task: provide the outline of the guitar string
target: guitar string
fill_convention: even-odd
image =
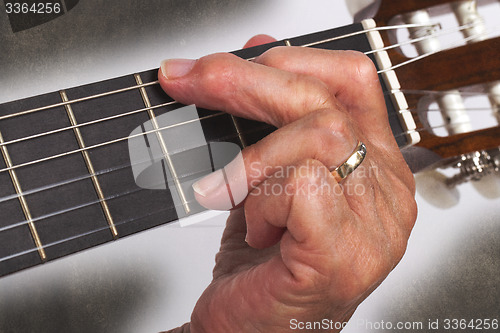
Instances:
[[[157,84],[159,84],[158,80],[150,82],[110,91],[105,92],[72,100],[65,102],[56,103],[45,106],[22,111],[11,114],[0,116],[0,120],[3,120],[49,109],[69,105],[103,97],[132,90],[143,88]],[[300,47],[305,47],[316,46],[338,40],[348,38],[375,31],[394,30],[405,28],[426,27],[434,27],[440,25],[435,23],[428,24],[406,24],[382,27],[377,27],[364,30],[318,41],[308,44],[296,45]],[[255,59],[255,57],[243,59],[246,60],[250,60]],[[399,47],[401,44],[394,44],[393,47]],[[378,49],[377,52],[383,51],[383,49]],[[461,26],[455,30],[459,31]],[[430,36],[426,38],[432,38]]]
[[[76,103],[76,101],[74,100],[69,102],[63,103],[58,103],[62,105],[73,103]],[[151,82],[147,84],[144,84],[141,86],[145,86],[155,84],[155,82]],[[140,88],[139,84],[138,86],[130,87],[130,90]],[[152,109],[150,108],[144,108],[147,110]],[[95,94],[93,97],[93,98],[97,98]],[[104,94],[100,94],[101,98],[103,95]],[[362,32],[364,33],[368,32],[366,31]],[[103,228],[103,230],[108,228],[106,227],[107,228]],[[21,113],[24,114],[25,114],[25,112]],[[85,100],[87,100],[86,98]],[[174,101],[173,103],[175,103]],[[1,117],[0,119],[2,119]],[[161,130],[160,128],[159,130]]]
[[[43,245],[44,249],[48,249],[48,248],[62,244],[95,234],[101,232],[105,232],[109,231],[109,226],[105,226],[100,228],[95,228],[86,232],[71,236],[54,242],[48,243]],[[182,204],[176,205],[174,204],[161,209],[156,210],[152,212],[135,217],[115,222],[116,227],[121,226],[126,224],[135,222],[148,217],[160,214],[165,212],[172,211],[177,208],[182,209]],[[0,257],[0,262],[5,261],[21,256],[37,252],[38,248],[34,247],[27,250],[21,251],[11,255]],[[138,190],[130,191],[127,193],[122,194],[127,195],[144,190],[143,188]],[[164,222],[163,225],[168,224],[175,223],[176,219],[168,222]],[[193,203],[196,201],[188,200],[188,205]],[[6,228],[0,229],[0,233],[6,231]],[[23,225],[23,223],[18,223],[15,227]],[[54,216],[55,215],[51,215],[46,217],[47,218]],[[96,201],[95,204],[99,204],[99,201]],[[110,198],[112,199],[116,197],[116,195]],[[41,218],[38,218],[37,221],[41,220]]]
[[[173,101],[175,102],[166,103],[161,105],[150,107],[153,108],[164,107],[162,106],[174,104],[177,102]],[[104,118],[100,120],[96,120],[88,123],[82,124],[80,124],[80,126],[87,125],[93,123],[94,123],[105,120],[104,119]],[[141,111],[144,111],[151,108],[144,108],[143,109],[132,111],[127,114],[134,113]],[[106,118],[109,119],[113,119],[122,116],[126,115],[124,114],[120,114],[122,115],[117,115],[110,117]],[[19,139],[15,141],[19,141],[23,139]],[[11,141],[7,143],[13,143],[13,141]],[[72,126],[73,129],[76,126]],[[55,131],[61,131],[59,130],[61,129],[57,130]],[[53,130],[52,132],[54,132]]]
[[[17,139],[2,143],[0,143],[0,146],[4,146],[15,143],[53,134],[60,132],[106,121],[118,118],[123,117],[153,109],[175,104],[179,103],[173,100],[172,102],[166,103],[148,108],[139,109],[113,116],[97,119],[92,121],[49,131]],[[47,108],[74,103],[85,101],[94,98],[102,97],[119,92],[125,92],[133,89],[142,88],[159,82],[157,80],[152,82],[105,93],[95,95],[60,103],[36,109],[29,110],[1,117],[0,120],[10,118],[19,115],[25,115],[34,112],[44,110]],[[382,49],[365,52],[367,54],[383,51],[393,48],[399,47],[408,43],[415,43],[430,38],[434,38],[437,34],[434,35],[421,37],[416,39],[382,48]],[[475,24],[471,23],[470,24],[464,25],[457,28],[449,29],[446,31],[442,30],[441,34],[454,33],[469,28]],[[321,41],[316,43],[306,44],[307,45],[318,45],[326,41]],[[354,34],[366,33],[365,30]],[[425,26],[436,26],[436,24],[424,25]],[[328,42],[337,39],[335,38],[327,40]],[[477,38],[477,36],[475,35],[469,38]],[[346,38],[344,34],[341,38]],[[387,29],[392,27],[383,27]],[[409,25],[405,25],[406,28]]]
[[[163,107],[179,104],[176,100],[170,102],[161,104],[147,108],[143,108],[127,112],[82,123],[28,136],[0,143],[0,147],[41,137],[54,134],[61,132],[95,124],[148,111]],[[0,116],[0,120],[8,119],[17,116],[27,115],[31,113],[61,106],[85,101],[96,98],[104,97],[112,94],[124,92],[149,86],[160,83],[157,81],[153,81],[148,83],[108,92],[77,99],[71,101],[59,103],[35,109],[28,110],[8,115]],[[365,52],[366,55],[402,46],[408,44],[419,42],[429,38],[436,37],[433,35],[429,36],[426,36],[396,44],[376,50]],[[443,29],[442,34],[452,33],[472,27],[473,23],[444,31]]]
[[[182,204],[174,205],[176,204],[160,209],[135,217],[115,222],[115,226],[122,226],[128,223],[132,223],[139,220],[165,212],[174,210],[182,207]],[[50,243],[44,244],[44,249],[47,249],[51,247],[91,235],[100,232],[109,231],[109,226],[105,226],[100,228],[89,230],[89,231],[72,236]],[[0,262],[31,253],[37,252],[39,250],[35,247],[30,249],[6,256],[0,258]],[[145,190],[141,188],[132,191],[124,192],[118,195],[112,195],[104,199],[106,200],[111,200],[120,196],[128,195]],[[18,223],[14,226],[0,228],[0,233],[16,227],[21,226],[26,223]],[[38,221],[52,217],[58,214],[50,214],[45,216],[33,219],[34,221]],[[79,209],[94,204],[98,204],[100,201],[96,201],[87,204],[83,204],[73,209]],[[168,224],[176,222],[176,220],[172,220],[163,224]],[[194,203],[197,201],[188,200],[188,204]],[[69,212],[67,211],[61,211],[60,215]],[[237,135],[233,135],[233,137],[237,137]],[[210,170],[202,170],[206,172]]]
[[[169,106],[178,105],[183,105],[176,101],[166,102],[161,104],[130,111],[123,113],[86,122],[45,132],[32,135],[11,140],[0,143],[0,147],[10,145],[21,142],[34,139],[45,136],[55,134],[69,130],[100,123],[132,115],[150,110],[153,110]],[[447,92],[420,90],[391,90],[384,92],[384,95],[390,95],[398,92],[402,92],[406,94],[426,94],[430,95],[441,94],[450,94]],[[499,96],[499,95],[483,92],[460,92],[461,95],[469,95],[473,94],[476,95]],[[219,115],[227,114],[220,111]],[[200,120],[204,120],[206,118],[201,116]],[[392,118],[398,114],[391,114]],[[468,110],[472,110],[469,107]]]
[[[49,213],[32,219],[32,222],[36,222],[64,214],[69,212],[87,207],[95,204],[99,204],[102,201],[98,199],[96,200],[84,203],[55,212]],[[73,182],[81,181],[91,177],[94,175],[85,175],[87,176],[78,177],[68,181],[64,181],[54,186],[49,186],[24,192],[22,195],[26,196],[57,187],[67,185]],[[152,160],[142,160],[137,162],[134,164],[129,164],[115,168],[104,170],[96,173],[96,175],[103,175],[118,171],[125,169],[132,168],[136,165],[151,161]],[[119,193],[114,193],[103,198],[103,200],[108,201],[136,193],[147,189],[137,187],[136,189]],[[29,223],[29,221],[26,220],[9,225],[0,228],[0,233]],[[246,134],[256,133],[267,129],[269,125],[264,125],[250,131],[245,131],[241,134]],[[20,196],[16,194],[15,195],[5,196],[0,199],[0,203],[18,198]],[[239,134],[237,133],[218,138],[219,140],[224,141],[233,138],[237,138]],[[432,127],[432,129],[445,128],[455,125],[466,124],[464,123],[456,123],[452,124],[446,124]],[[194,176],[194,174],[184,174],[175,179],[182,181],[186,178]],[[414,131],[419,132],[423,130],[427,130],[427,128],[422,128],[412,131],[406,132],[396,136],[396,138],[402,135],[405,135]],[[197,171],[197,174],[205,174],[212,171],[212,169],[203,169]],[[161,185],[164,183],[155,183],[154,185]]]
[[[86,174],[82,176],[78,176],[71,179],[62,181],[37,188],[23,191],[23,194],[13,194],[0,197],[0,203],[12,200],[18,199],[21,195],[28,196],[45,191],[68,185],[96,176],[101,176],[120,171],[124,169],[129,168],[142,163],[150,161],[151,160],[140,160],[135,163],[127,164],[112,168],[110,168],[98,171],[93,174]],[[271,125],[264,124],[262,126],[249,131],[240,132],[241,134],[246,135],[255,132],[266,130]],[[437,126],[432,126],[414,129],[414,131],[419,131],[436,129],[444,127],[442,125],[435,125]],[[414,114],[417,114],[423,112],[428,112],[441,111],[438,109],[417,110],[407,109]],[[467,111],[473,110],[484,111],[491,111],[491,108],[474,108],[476,109],[467,108]],[[238,134],[234,134],[229,136],[218,138],[219,141],[230,138],[234,138],[238,136]],[[405,135],[411,133],[411,130],[400,134]],[[206,119],[210,116],[200,117],[199,119]],[[184,176],[182,176],[177,178],[181,181]],[[170,155],[174,156],[177,152],[174,152]],[[448,127],[458,124],[449,124]],[[5,229],[6,228],[0,228],[0,232]],[[398,114],[393,114],[393,116],[398,116]],[[395,137],[401,136],[399,135]]]
[[[485,112],[490,111],[493,115],[492,111],[493,111],[491,107],[490,108],[486,107],[477,107],[473,108],[469,107],[463,108],[457,107],[455,108],[447,108],[447,111],[461,111],[463,110],[469,112],[475,112],[473,113],[480,112]],[[408,111],[409,111],[413,114],[417,114],[435,112],[441,112],[442,110],[438,108],[430,108],[423,111],[417,108],[409,108]]]
[[[6,146],[11,144],[28,140],[65,131],[90,125],[122,117],[124,117],[149,110],[179,103],[175,101],[148,108],[139,109],[113,116],[98,119],[84,123],[57,129],[13,140],[8,141],[0,144],[0,146]],[[72,100],[71,101],[58,103],[38,108],[23,111],[8,115],[0,116],[0,120],[7,119],[53,108],[72,104],[99,98],[118,93],[126,92],[131,90],[138,89],[160,83],[157,80],[155,81],[138,85],[94,95]],[[430,26],[436,26],[434,25],[424,24],[426,25],[403,25],[403,27]],[[386,28],[397,29],[401,26],[395,26],[393,27],[383,27]],[[352,35],[352,34],[340,36],[338,39],[347,37]],[[323,41],[319,41],[318,43],[323,43]],[[365,33],[369,30],[360,33]]]
[[[18,164],[0,169],[0,173],[6,172],[17,169],[38,164],[45,162],[63,157],[69,156],[74,154],[99,148],[139,137],[149,134],[159,132],[181,126],[198,121],[202,118],[198,118],[171,125],[170,125],[147,131],[125,137],[123,137],[96,144],[73,150],[57,154],[23,163]],[[216,117],[222,115],[227,114],[223,112],[219,112],[208,116],[203,117],[204,119]]]
[[[86,175],[48,185],[37,188],[24,191],[21,195],[28,196],[34,194],[44,191],[71,184],[94,176],[87,173]],[[138,163],[123,165],[118,167],[97,171],[95,176],[102,176],[131,166],[132,165],[139,164],[147,160],[136,162]],[[438,109],[408,109],[404,111],[409,111],[413,114],[418,114],[430,112],[442,111]],[[228,115],[223,112],[218,112],[211,115],[201,117],[197,119],[190,121],[191,122],[199,120],[204,120],[221,115]],[[20,195],[15,194],[0,197],[0,203],[10,200],[17,199]],[[473,108],[467,107],[465,111],[492,111],[492,108]],[[416,128],[415,131],[430,130],[442,127],[440,125],[420,128]],[[261,127],[255,129],[256,131],[260,131],[271,125],[266,124]],[[249,131],[244,131],[240,133],[244,135],[254,132],[254,130]],[[395,113],[388,116],[395,117],[399,117],[399,113]],[[412,93],[427,94],[424,93],[412,91]],[[400,134],[403,135],[409,134],[411,131]],[[162,129],[158,129],[158,131],[162,131]],[[176,155],[174,151],[172,155]],[[475,95],[477,93],[470,93]],[[433,94],[436,92],[430,92]],[[237,137],[237,134],[233,135]]]
[[[412,63],[416,62],[433,55],[456,47],[453,43],[449,43],[447,47],[441,48],[440,50],[429,52],[423,54],[412,58],[408,60],[392,66],[386,69],[378,71],[379,74],[391,71],[402,67]],[[470,41],[473,41],[480,37],[485,37],[491,34],[490,30],[485,32],[480,32],[463,39],[462,41],[466,43]],[[498,26],[493,30],[498,30],[499,28]]]
[[[88,236],[96,233],[101,232],[109,231],[109,225],[104,227],[98,228],[90,230],[84,233],[82,233],[59,240],[54,242],[48,243],[44,245],[44,249],[45,249],[74,240]],[[132,223],[148,217],[156,215],[165,212],[169,211],[173,211],[177,207],[182,207],[179,205],[174,205],[174,207],[169,207],[161,209],[145,214],[119,222],[115,223],[116,226],[122,226],[128,223]],[[38,251],[38,248],[30,248],[30,249],[18,252],[17,253],[2,257],[0,257],[0,262],[15,258],[24,255]],[[166,225],[177,222],[174,220],[161,224]],[[195,201],[188,201],[188,204],[191,204]]]
[[[389,50],[403,46],[417,43],[438,37],[443,36],[450,34],[459,32],[467,29],[472,28],[478,23],[473,22],[448,29],[442,30],[433,34],[420,37],[412,39],[406,41],[391,45],[375,50],[365,52],[365,55],[373,54],[374,53],[381,52]]]
[[[446,129],[453,129],[453,126],[469,124],[470,123],[466,121],[464,122],[456,122],[447,124],[443,124],[432,126],[427,127],[425,126],[418,128],[417,128],[410,130],[405,131],[395,136],[395,138],[397,138],[411,134],[416,132],[420,132],[432,130],[445,128]]]
[[[80,238],[102,231],[109,230],[109,226],[91,230],[87,232],[72,236],[52,243],[44,244],[44,249],[57,245]],[[145,215],[122,221],[117,221],[115,225],[119,226],[139,220],[149,216],[155,215],[164,211],[174,210],[175,208],[179,208],[183,205],[175,205],[175,204],[163,209],[155,211]],[[55,213],[45,215],[34,219],[34,220],[39,221],[75,210],[89,206],[93,204],[97,204],[101,201],[97,200],[97,201],[79,205],[66,210]],[[0,258],[0,262],[5,261],[20,256],[33,252],[38,251],[37,247],[11,255]],[[139,188],[139,189],[134,190],[111,195],[105,198],[104,200],[111,200],[116,198],[126,196],[146,189]],[[29,222],[25,221],[1,228],[0,229],[0,233],[5,232],[10,229],[24,225]],[[188,204],[194,203],[192,200],[188,200]],[[436,127],[446,127],[449,125],[442,125]],[[237,137],[237,134],[234,134],[230,137]],[[423,128],[417,131],[425,130]],[[175,222],[176,221],[171,221],[167,223]],[[208,169],[203,171],[209,171]]]
[[[393,90],[386,92],[383,93],[386,94],[392,94],[397,92],[401,92],[407,95],[413,94],[412,95],[418,94],[423,95],[436,95],[441,96],[446,95],[451,93],[448,91],[443,91],[421,90],[417,90],[403,89],[401,90]],[[500,95],[482,91],[460,91],[460,95],[463,96],[469,97],[484,96],[491,96],[500,97]]]
[[[176,104],[182,105],[175,101],[171,102],[131,111],[117,115],[98,119],[84,123],[57,129],[37,134],[0,143],[0,146],[6,146],[11,144],[33,139],[40,137],[57,133],[64,131],[94,124],[131,115],[149,110]],[[7,119],[19,115],[24,115],[35,112],[45,110],[52,107],[56,107],[89,100],[89,99],[102,97],[135,89],[139,89],[159,82],[157,81],[152,82],[122,89],[99,94],[78,99],[66,102],[57,103],[52,105],[20,112],[0,117],[0,120]],[[16,168],[38,163],[44,162],[48,159],[40,159],[32,162],[5,168],[0,170],[0,173],[8,171]],[[53,156],[53,158],[58,158],[65,155],[63,154],[58,154]],[[67,152],[67,154],[83,151],[80,149],[72,152]],[[318,45],[326,42],[322,41],[315,43]],[[115,142],[114,140],[110,140],[110,144]],[[359,33],[366,33],[366,31],[358,32]],[[381,27],[384,28],[391,28],[389,27]]]

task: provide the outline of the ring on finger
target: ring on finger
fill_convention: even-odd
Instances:
[[[358,168],[365,158],[367,151],[365,144],[360,141],[358,143],[352,154],[340,165],[331,172],[337,182],[341,182],[343,180]]]

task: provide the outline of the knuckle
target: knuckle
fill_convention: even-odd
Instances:
[[[373,62],[369,57],[364,54],[360,52],[354,51],[347,51],[352,59],[353,63],[353,68],[354,76],[353,76],[356,81],[365,82],[368,80],[371,81],[378,81],[378,76],[377,71]]]
[[[216,53],[203,57],[198,60],[197,67],[198,72],[197,77],[199,83],[206,91],[216,93],[222,90],[228,90],[228,87],[232,87],[235,75],[235,67],[233,65],[237,59],[234,55],[226,53]]]
[[[336,112],[329,109],[325,109],[317,112],[314,117],[312,117],[310,125],[315,134],[310,137],[314,140],[313,144],[317,149],[318,154],[317,158],[330,155],[333,149],[340,151],[348,151],[352,150],[354,142],[356,141],[352,124],[348,115],[343,112]]]

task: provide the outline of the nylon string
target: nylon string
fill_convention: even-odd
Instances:
[[[26,115],[32,113],[94,99],[158,84],[160,83],[157,81],[147,83],[111,91],[65,102],[58,103],[34,109],[27,110],[8,115],[0,116],[0,120]],[[4,142],[2,146],[33,139],[43,136],[94,124],[146,111],[180,103],[173,101],[167,103],[131,111],[122,114],[99,119],[92,121],[33,135],[26,137]],[[340,39],[347,38],[373,31],[390,30],[395,30],[401,28],[410,28],[436,26],[436,24],[407,24],[387,27],[378,27],[302,45],[302,47],[314,46]],[[129,139],[131,137],[126,137],[113,140],[92,146],[52,156],[42,159],[25,163],[8,168],[1,169],[0,173],[25,166],[37,163],[41,163],[50,159],[56,158],[112,144]],[[47,190],[53,188],[91,177],[93,175],[86,175],[41,188],[24,192],[20,195],[26,195]],[[413,44],[426,39],[436,37],[436,34],[434,34],[392,45],[376,50],[369,51],[364,54],[369,54],[379,52],[409,44]],[[77,235],[49,244],[44,244],[44,248],[52,246],[76,239],[105,230],[109,230],[109,225],[101,228]],[[410,60],[378,72],[379,74],[389,70],[392,70],[431,55],[435,53],[429,53],[422,56],[411,59]],[[39,251],[36,247],[32,249],[17,253],[6,257],[0,258],[0,262],[32,252]],[[104,199],[109,200],[118,197],[125,196],[144,189],[139,189],[131,191],[115,194]],[[122,169],[131,167],[131,165],[128,165],[102,171],[95,173],[98,175],[115,172]],[[137,136],[164,130],[172,127],[184,125],[192,121],[182,123],[173,125],[142,133]],[[24,221],[11,226],[0,228],[0,232],[4,232],[7,230],[28,223]],[[131,219],[115,223],[117,225],[122,225],[146,217],[142,216]],[[36,219],[37,221],[67,212],[67,210],[59,212],[55,212],[44,217],[40,217]],[[73,210],[97,203],[100,201],[95,201],[76,206],[68,209]],[[18,194],[0,198],[0,202],[18,198]],[[472,24],[467,24],[454,29],[453,32],[459,31],[469,28]],[[225,114],[221,112],[200,118],[200,120]],[[437,92],[412,91],[410,93],[434,94]],[[440,35],[448,34],[453,31],[449,30],[436,33]],[[171,210],[175,208],[175,207],[167,207],[161,211]],[[419,131],[428,130],[428,128],[421,128],[413,131]],[[397,137],[413,132],[409,131],[406,133],[402,133],[396,136]],[[449,125],[440,125],[435,128],[451,126]],[[469,39],[477,38],[479,34],[468,38]],[[149,215],[153,215],[159,212],[151,212]],[[234,138],[237,134],[231,136]]]
[[[99,119],[92,121],[41,133],[1,143],[0,146],[6,146],[11,144],[33,139],[44,136],[49,135],[68,130],[82,127],[143,112],[151,109],[155,109],[176,104],[182,105],[175,101],[131,111],[121,114]],[[20,112],[4,116],[0,116],[0,120],[28,114],[48,109],[85,101],[124,92],[149,86],[160,83],[157,80],[149,83],[124,88],[69,101]],[[21,167],[43,162],[53,159],[95,148],[125,140],[127,138],[121,138],[92,146],[68,152],[55,155],[45,158],[13,166],[9,168],[0,169],[0,173]],[[422,27],[435,26],[436,24],[409,24],[400,26],[384,27],[379,27],[320,41],[303,45],[305,47],[314,46],[340,39],[346,38],[376,30],[383,30],[396,29],[404,27]],[[378,71],[379,74],[405,65],[435,53],[433,52],[409,60],[402,63],[383,70]],[[455,31],[461,30],[466,28],[470,28],[470,23],[455,29]],[[379,50],[365,52],[365,54],[387,50],[387,47]],[[390,46],[392,48],[404,45],[401,43]],[[469,37],[470,38],[477,38],[480,34]],[[423,39],[418,37],[417,42]],[[221,112],[219,115],[226,114]],[[184,124],[177,124],[180,126]]]

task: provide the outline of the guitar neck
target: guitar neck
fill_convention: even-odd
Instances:
[[[0,105],[0,142],[2,154],[0,161],[0,263],[0,276],[5,275],[132,234],[147,229],[175,221],[179,218],[171,191],[142,188],[136,184],[130,159],[127,139],[135,128],[157,117],[182,107],[163,92],[157,82],[157,69],[143,72],[7,103]],[[293,45],[342,50],[372,51],[374,43],[366,32],[366,26],[361,23],[232,52],[245,60],[255,57],[275,46]],[[198,116],[207,142],[231,142],[243,147],[256,142],[275,129],[269,125],[210,110],[198,109]],[[392,95],[393,88],[388,88],[381,74],[381,82],[385,95],[390,125],[400,147],[408,145],[407,125],[401,122],[399,107],[394,106]],[[183,170],[175,170],[179,178],[187,176]],[[378,65],[373,52],[370,57]]]

